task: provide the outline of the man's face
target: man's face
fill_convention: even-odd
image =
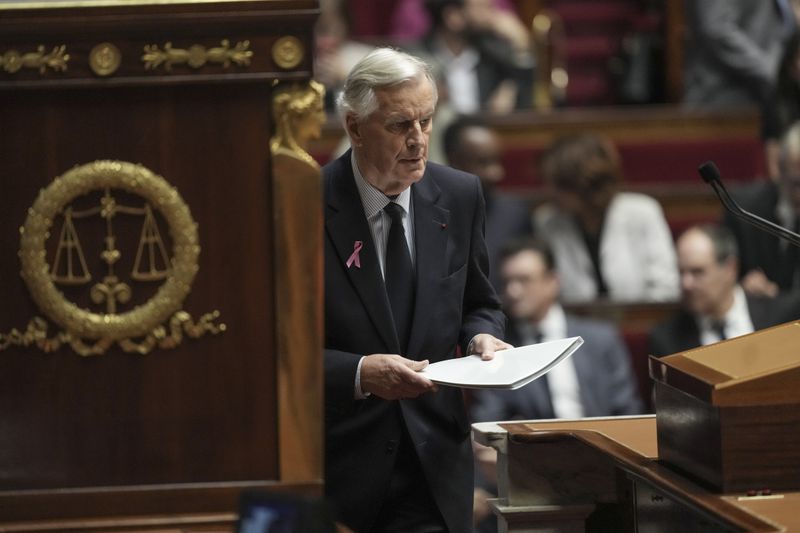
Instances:
[[[529,250],[524,250],[505,259],[501,265],[500,271],[503,288],[503,299],[506,311],[511,319],[539,322],[546,315],[553,303],[557,300],[559,291],[559,282],[555,273],[548,271],[541,255],[537,252]]]
[[[354,115],[348,115],[346,123],[359,167],[366,180],[386,195],[396,195],[421,179],[425,170],[428,154],[428,145],[435,105],[433,89],[428,79],[409,81],[398,86],[376,90],[378,106],[374,112],[359,123]]]
[[[480,178],[485,188],[490,188],[502,180],[505,174],[501,159],[500,145],[496,134],[488,128],[473,126],[462,130],[460,141],[460,145],[457,150],[457,154],[450,163],[457,168],[476,175]]]
[[[713,316],[721,316],[727,311],[727,307],[732,301],[733,289],[736,283],[737,269],[735,261],[732,257],[722,264],[717,262],[711,239],[703,232],[696,230],[691,230],[679,238],[677,245],[677,252],[683,302],[687,310],[694,313]]]

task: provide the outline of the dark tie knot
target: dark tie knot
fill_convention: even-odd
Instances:
[[[720,339],[725,340],[727,337],[725,331],[726,325],[726,321],[723,319],[715,319],[710,321],[710,325],[711,329]]]
[[[384,211],[388,214],[391,219],[393,224],[396,223],[402,223],[402,218],[404,210],[400,205],[394,202],[390,202],[384,207]]]

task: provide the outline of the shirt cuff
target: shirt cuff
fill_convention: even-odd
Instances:
[[[355,379],[354,392],[354,399],[358,400],[365,399],[369,397],[371,393],[363,392],[361,388],[361,381],[360,377],[361,371],[361,367],[365,356],[362,356],[359,361],[357,367]]]
[[[476,334],[470,341],[467,346],[467,351],[464,355],[466,356],[471,355],[473,346],[474,343],[476,338],[479,334]]]

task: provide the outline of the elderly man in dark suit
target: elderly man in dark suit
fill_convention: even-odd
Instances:
[[[420,372],[430,362],[454,357],[457,351],[492,358],[495,350],[509,347],[502,340],[504,320],[498,299],[488,280],[488,264],[483,235],[484,206],[478,177],[427,162],[427,147],[436,101],[436,87],[426,63],[392,49],[377,49],[357,64],[348,76],[338,105],[353,149],[324,167],[325,205],[325,288],[326,334],[325,356],[326,494],[339,510],[341,521],[356,531],[406,532],[469,531],[473,481],[469,423],[459,389],[437,387]]]
[[[681,277],[682,309],[652,330],[650,336],[650,353],[657,356],[669,355],[745,334],[798,318],[798,301],[795,296],[769,297],[747,295],[737,282],[738,268],[738,246],[732,233],[724,226],[709,224],[688,228],[677,240],[678,265]]]

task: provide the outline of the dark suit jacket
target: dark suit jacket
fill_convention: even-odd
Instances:
[[[769,279],[778,284],[782,292],[792,288],[793,268],[787,268],[787,251],[789,246],[778,238],[734,216],[726,211],[724,218],[724,224],[731,229],[735,236],[740,250],[740,274],[744,275],[755,268],[761,268]],[[733,191],[732,195],[742,208],[776,224],[780,224],[776,215],[776,208],[779,197],[778,187],[773,181],[766,181],[751,184]]]
[[[326,494],[339,508],[341,521],[357,531],[368,530],[380,508],[390,480],[397,445],[405,428],[415,445],[429,488],[451,532],[470,530],[473,477],[469,425],[460,389],[446,387],[413,400],[388,401],[372,396],[364,400],[354,400],[355,373],[360,356],[376,353],[399,353],[399,345],[374,245],[353,176],[349,151],[323,168],[326,212],[325,257],[325,293],[326,333],[325,356]],[[486,274],[488,263],[483,235],[484,205],[478,177],[429,162],[424,177],[412,187],[417,273],[415,309],[408,347],[408,357],[433,362],[455,356],[457,345],[465,352],[467,343],[478,333],[490,333],[502,339],[505,318]],[[364,242],[360,255],[361,268],[345,266],[357,240]]]
[[[684,310],[680,310],[666,321],[654,327],[649,336],[649,353],[656,356],[666,356],[696,348],[700,346],[700,333],[694,315]],[[798,300],[798,295],[788,294],[772,298],[747,296],[747,303],[750,316],[756,331],[800,318]]]
[[[775,0],[704,0],[685,2],[685,20],[687,31],[684,80],[684,102],[699,108],[713,106],[733,106],[751,103],[761,103],[774,83],[775,74],[771,67],[776,64],[788,35],[784,29],[781,15]]]
[[[585,342],[571,357],[574,364],[579,385],[581,401],[585,416],[613,416],[637,414],[643,412],[643,405],[638,393],[637,383],[632,371],[629,353],[616,328],[604,322],[567,315],[567,336],[581,336]],[[475,390],[471,413],[474,422],[503,420],[549,418],[553,417],[548,391],[541,380],[536,380],[519,390]],[[517,346],[524,342],[520,337],[513,323],[509,323],[506,341]]]

